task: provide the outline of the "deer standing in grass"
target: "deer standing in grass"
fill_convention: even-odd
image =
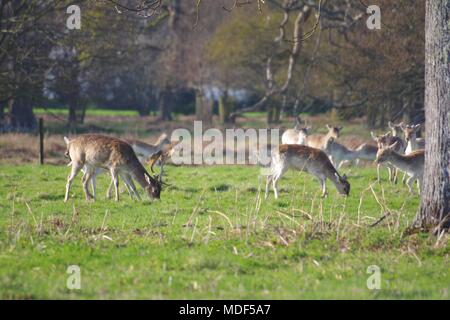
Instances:
[[[331,161],[335,168],[339,169],[345,162],[349,161],[353,161],[357,160],[359,156],[359,152],[355,150],[350,150],[345,146],[335,141],[334,137],[330,137],[326,143],[323,150],[328,154]]]
[[[326,188],[326,180],[330,179],[341,195],[348,195],[350,191],[350,186],[345,175],[341,176],[339,174],[333,166],[325,152],[321,150],[301,145],[280,145],[278,151],[272,155],[272,161],[270,171],[270,175],[267,176],[265,195],[266,200],[269,194],[270,183],[272,183],[275,198],[278,198],[277,182],[288,169],[293,169],[307,172],[315,176],[320,182],[322,190],[322,197],[326,197],[327,193]]]
[[[119,201],[119,192],[118,188],[119,184],[119,174],[132,188],[132,179],[136,180],[147,193],[150,199],[160,199],[161,183],[157,177],[152,177],[145,169],[138,159],[131,146],[126,142],[116,138],[93,134],[86,134],[71,140],[65,137],[67,145],[67,150],[66,155],[71,159],[71,172],[67,181],[65,197],[65,202],[68,202],[71,185],[74,179],[81,169],[85,168],[85,172],[83,176],[83,189],[87,200],[93,198],[88,189],[88,184],[95,173],[96,168],[102,168],[109,171],[113,180],[115,191],[115,200]],[[134,187],[133,192],[137,193]]]
[[[164,171],[164,164],[169,157],[165,156],[163,162],[162,157],[163,153],[165,154],[173,149],[173,145],[168,139],[166,133],[163,133],[158,139],[155,144],[150,144],[137,140],[123,140],[130,144],[138,157],[139,161],[143,164],[147,163],[151,164],[152,170],[153,173],[153,166],[155,162],[159,162],[160,169],[159,180],[162,184],[162,180]],[[121,177],[124,182],[126,188],[131,197],[141,200],[139,193],[137,192],[131,176],[122,172]],[[96,178],[98,175],[108,171],[102,168],[96,168],[91,178],[92,190],[93,199],[96,199]],[[112,190],[114,185],[114,181],[112,178],[106,194],[106,198],[111,199]],[[161,156],[155,159],[154,156],[159,154]],[[83,167],[82,171],[85,173],[87,169]]]
[[[417,138],[417,133],[421,126],[420,124],[414,125],[406,125],[402,124],[402,128],[405,140],[407,145],[405,150],[405,154],[407,155],[417,150],[420,150],[425,148],[425,140],[421,138]],[[405,183],[406,179],[406,173],[405,173],[402,180],[403,184]]]
[[[323,149],[325,145],[329,138],[333,138],[336,139],[338,138],[343,127],[334,127],[330,126],[327,124],[326,126],[329,132],[325,135],[310,135],[306,137],[306,145],[317,149]]]
[[[289,129],[284,132],[282,136],[282,144],[296,144],[305,145],[308,134],[310,128],[306,126],[306,120],[305,122],[305,126],[302,127],[300,117],[297,117],[295,122],[295,126],[293,129]]]
[[[404,153],[405,147],[406,147],[404,141],[399,137],[394,136],[389,132],[383,135],[376,136],[372,131],[371,134],[373,140],[377,142],[378,150],[382,149],[395,144],[395,151],[398,153]],[[397,183],[398,172],[397,168],[394,167],[388,163],[384,164],[387,166],[389,174],[389,181],[392,182]],[[380,184],[380,162],[377,165],[377,180]]]
[[[414,151],[407,155],[402,155],[396,152],[396,147],[397,141],[392,145],[386,146],[378,150],[376,160],[377,164],[385,163],[389,163],[400,170],[405,172],[409,177],[406,182],[410,193],[414,193],[412,187],[415,180],[417,180],[419,185],[419,195],[420,193],[420,189],[422,185],[422,181],[424,164],[424,150],[420,150]]]

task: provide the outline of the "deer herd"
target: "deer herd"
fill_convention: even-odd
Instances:
[[[346,163],[358,165],[361,160],[375,162],[377,166],[377,179],[380,183],[380,166],[387,166],[389,173],[389,181],[396,183],[399,171],[404,172],[403,181],[408,186],[409,192],[413,194],[413,185],[417,180],[419,193],[422,180],[424,161],[424,140],[416,137],[421,125],[388,124],[391,131],[382,135],[370,133],[377,146],[365,142],[352,150],[338,141],[343,127],[326,126],[328,132],[323,135],[310,135],[310,128],[297,117],[294,128],[283,132],[281,145],[272,153],[269,173],[266,178],[265,198],[268,198],[271,183],[275,198],[278,198],[277,182],[288,169],[303,171],[315,176],[319,180],[322,190],[322,197],[327,196],[326,183],[327,178],[333,183],[340,194],[346,196],[350,194],[350,185],[346,176],[339,174],[338,170]],[[119,201],[119,176],[132,198],[141,199],[134,180],[144,189],[150,199],[159,199],[163,183],[164,164],[172,156],[175,144],[171,143],[166,134],[161,135],[155,145],[136,140],[125,140],[97,134],[85,134],[72,139],[64,137],[67,147],[66,156],[70,161],[71,171],[67,180],[65,196],[65,202],[68,201],[72,183],[79,172],[83,172],[82,182],[83,190],[87,200],[96,199],[96,176],[105,172],[110,174],[111,180],[106,196],[110,198],[114,187],[116,201]],[[159,162],[160,174],[155,174],[153,168]],[[151,168],[152,176],[145,168],[146,163]],[[92,193],[88,190],[91,185]]]

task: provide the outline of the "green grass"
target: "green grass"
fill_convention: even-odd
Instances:
[[[130,116],[130,117],[134,116],[138,116],[138,112],[135,110],[117,110],[89,108],[85,111],[87,116]],[[58,116],[68,116],[68,109],[50,108],[45,109],[43,108],[34,108],[33,111],[38,117],[39,115],[52,114]]]
[[[225,298],[229,299],[248,298],[298,299],[315,298],[395,299],[426,298],[448,299],[450,286],[448,262],[450,250],[447,240],[435,246],[436,239],[425,234],[402,237],[402,233],[411,221],[418,206],[418,197],[407,194],[406,188],[400,185],[376,184],[374,168],[345,169],[352,186],[350,198],[340,197],[333,186],[329,184],[329,197],[321,200],[319,184],[311,176],[289,171],[280,182],[280,199],[269,198],[265,201],[258,198],[258,168],[234,166],[198,167],[167,167],[169,186],[163,191],[161,202],[134,202],[123,192],[119,204],[103,198],[109,178],[105,175],[98,180],[99,196],[98,202],[85,202],[79,176],[75,181],[69,203],[63,204],[65,180],[69,171],[68,167],[23,165],[19,166],[0,166],[0,298],[71,298],[127,298],[156,299]],[[81,267],[81,290],[68,290],[66,286],[68,275],[66,271],[71,264]],[[369,290],[366,285],[370,264],[381,267],[381,290]],[[388,210],[392,214],[375,227],[367,227]],[[375,200],[370,184],[380,203]]]

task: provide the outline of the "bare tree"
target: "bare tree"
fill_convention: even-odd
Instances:
[[[425,58],[425,99],[426,129],[427,144],[425,150],[425,166],[420,208],[415,220],[416,226],[427,229],[432,226],[438,226],[437,231],[450,227],[450,180],[449,176],[450,156],[449,139],[450,89],[450,70],[449,66],[450,50],[450,32],[449,28],[450,6],[450,0],[426,0],[425,37]]]

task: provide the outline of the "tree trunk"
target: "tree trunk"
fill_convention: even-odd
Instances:
[[[207,99],[206,98],[202,90],[200,90],[202,89],[196,90],[196,120],[198,120],[202,121],[206,123],[211,123],[212,121],[212,111],[213,103]]]
[[[31,103],[27,103],[23,98],[16,98],[18,99],[11,100],[9,104],[9,124],[13,129],[20,130],[30,130],[36,128],[36,120]]]
[[[233,103],[230,99],[228,95],[228,92],[225,90],[223,95],[219,96],[218,106],[219,112],[219,119],[222,124],[233,122],[230,120],[232,120],[230,116],[233,111]]]
[[[426,117],[425,124],[426,134],[425,163],[421,196],[421,205],[415,220],[415,226],[426,229],[440,224],[438,231],[442,228],[449,228],[450,196],[449,163],[449,124],[450,92],[449,88],[450,80],[450,32],[449,27],[450,7],[450,0],[426,0],[425,34],[425,111]]]
[[[77,122],[77,105],[74,101],[70,101],[72,102],[69,102],[69,109],[68,120],[69,126],[75,126]]]
[[[159,109],[159,119],[163,121],[171,121],[172,119],[171,111],[172,107],[171,98],[171,94],[170,90],[164,90],[160,92],[159,99],[158,107]]]

